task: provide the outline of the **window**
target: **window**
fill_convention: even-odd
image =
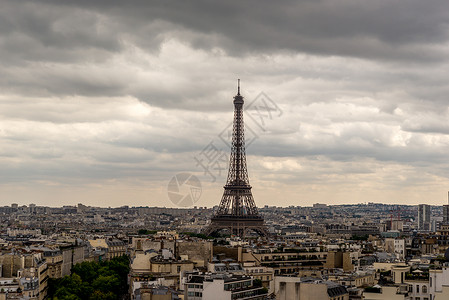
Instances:
[[[424,285],[422,287],[422,293],[427,293],[427,287],[428,286]]]
[[[416,288],[416,293],[420,293],[419,285],[417,285]]]

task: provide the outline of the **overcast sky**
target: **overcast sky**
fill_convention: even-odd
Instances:
[[[249,108],[244,112],[248,138],[247,157],[250,180],[257,205],[304,206],[319,202],[331,204],[377,202],[411,204],[446,204],[449,187],[449,7],[448,1],[396,0],[365,1],[353,0],[265,1],[86,1],[34,1],[0,0],[0,206],[13,203],[57,206],[83,204],[101,206],[174,206],[167,194],[167,184],[178,173],[193,173],[202,183],[202,195],[194,205],[208,207],[219,204],[225,183],[229,150],[226,137],[233,115],[232,97],[236,94],[237,77],[241,79],[241,91]],[[202,164],[213,154],[207,173]]]

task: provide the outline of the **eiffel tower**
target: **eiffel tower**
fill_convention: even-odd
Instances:
[[[243,98],[240,94],[240,78],[238,81],[238,92],[234,99],[234,116],[231,152],[229,170],[226,184],[224,187],[224,192],[218,209],[211,219],[210,225],[205,229],[204,233],[208,235],[227,229],[232,234],[242,237],[247,236],[250,231],[254,231],[262,236],[268,236],[269,234],[263,219],[259,214],[253,198],[249,182],[246,161],[243,113],[243,106],[244,102]]]

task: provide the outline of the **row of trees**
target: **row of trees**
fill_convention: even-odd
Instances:
[[[122,256],[114,258],[109,261],[99,262],[85,262],[75,265],[72,269],[72,274],[59,279],[53,279],[49,281],[49,298],[55,300],[120,300],[128,291],[127,276],[129,272],[129,256]]]

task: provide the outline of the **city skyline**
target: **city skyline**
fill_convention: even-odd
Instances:
[[[3,1],[0,13],[0,199],[4,206],[12,203],[54,206],[82,204],[101,207],[138,206],[176,207],[167,196],[167,185],[176,174],[189,173],[199,177],[202,193],[195,206],[218,206],[226,179],[227,169],[206,173],[197,159],[205,150],[216,149],[227,156],[222,165],[227,168],[230,150],[225,137],[233,116],[232,98],[235,94],[237,77],[242,79],[241,92],[248,107],[244,117],[253,138],[246,149],[249,176],[256,205],[309,206],[314,203],[351,204],[370,202],[392,204],[446,204],[449,187],[449,114],[447,96],[449,17],[446,1],[403,1],[376,3],[317,1],[290,2],[280,6],[270,1],[214,3],[164,3],[140,1],[127,5],[119,1]]]

